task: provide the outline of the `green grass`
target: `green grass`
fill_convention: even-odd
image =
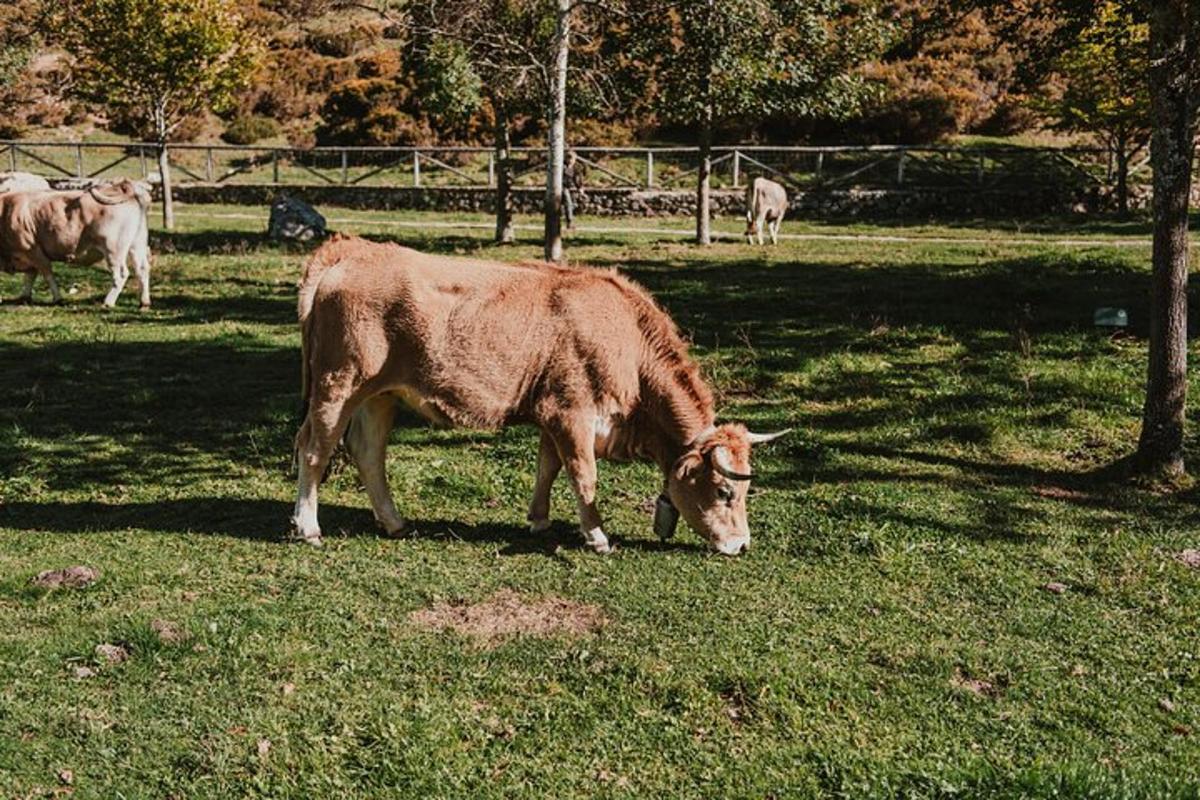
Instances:
[[[193,207],[174,236],[156,236],[155,309],[102,312],[103,272],[63,267],[59,282],[75,289],[66,307],[0,307],[0,797],[48,794],[69,768],[76,797],[1134,797],[1195,796],[1200,789],[1200,575],[1172,557],[1200,541],[1196,491],[1162,493],[1105,477],[1136,440],[1146,349],[1147,249],[1052,245],[1071,226],[1047,224],[1046,244],[1016,244],[1008,231],[965,230],[990,242],[791,241],[769,250],[728,243],[702,251],[666,235],[579,234],[569,242],[573,259],[622,269],[653,291],[688,334],[719,395],[722,418],[799,432],[758,452],[751,516],[755,548],[739,560],[709,556],[689,531],[660,546],[640,505],[659,485],[647,465],[602,465],[600,499],[621,549],[605,559],[580,548],[566,484],[556,486],[553,530],[531,536],[522,519],[534,476],[536,432],[430,431],[410,419],[394,435],[388,466],[395,496],[420,533],[405,541],[380,538],[351,469],[336,471],[323,491],[324,550],[284,543],[293,489],[289,468],[299,376],[293,292],[303,254],[262,241],[263,220],[206,219]],[[555,594],[603,607],[612,624],[582,640],[516,638],[493,649],[412,626],[407,615],[440,600],[477,602],[505,586],[531,596]],[[484,232],[387,227],[389,215],[328,211],[348,228],[436,250],[510,259],[536,256],[536,241],[495,250]],[[88,589],[44,591],[28,583],[38,571],[81,563],[100,568],[103,577]],[[1096,305],[1128,307],[1134,335],[1110,339],[1089,326]],[[937,236],[953,229],[788,224],[784,230]],[[125,642],[133,656],[121,665],[98,665],[92,652],[102,642]],[[169,619],[191,635],[185,643],[161,643],[149,624]],[[20,281],[7,276],[0,291],[13,296]],[[99,674],[76,680],[81,664]]]

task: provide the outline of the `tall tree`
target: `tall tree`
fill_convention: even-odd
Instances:
[[[1189,262],[1188,219],[1197,114],[1200,103],[1200,9],[1193,0],[1149,0],[1150,62],[1149,75],[1154,127],[1151,142],[1151,161],[1153,169],[1153,269],[1147,389],[1137,456],[1143,471],[1172,478],[1184,474],[1184,432],[1187,383],[1187,289]]]
[[[641,0],[632,5],[641,12],[640,45],[655,79],[657,108],[667,120],[696,127],[699,143],[696,218],[696,242],[710,244],[710,182],[714,129],[731,120],[752,121],[775,115],[844,117],[856,109],[869,87],[856,67],[883,48],[889,27],[873,2],[847,3],[840,0],[682,0],[664,3],[660,0]]]
[[[453,42],[457,53],[464,55],[479,83],[478,97],[486,99],[491,111],[496,182],[496,218],[495,241],[510,244],[515,238],[513,219],[512,125],[515,116],[530,112],[540,115],[549,91],[547,50],[554,19],[544,0],[417,0],[410,11],[415,47],[420,56],[435,67],[431,72],[436,93],[441,93],[452,73],[436,64],[435,53],[446,42]]]
[[[258,61],[253,31],[243,24],[236,0],[69,0],[64,9],[64,31],[69,51],[74,54],[78,86],[87,97],[110,108],[124,110],[146,126],[156,143],[163,196],[163,224],[168,230],[174,228],[168,144],[169,137],[188,116],[204,109],[220,112],[232,104],[235,92],[249,83]]]
[[[1091,24],[1081,32],[1075,44],[1056,60],[1060,84],[1050,83],[1050,96],[1037,105],[1052,115],[1061,129],[1094,133],[1101,138],[1115,162],[1117,183],[1116,192],[1119,212],[1128,212],[1128,179],[1130,162],[1148,143],[1151,127],[1150,89],[1148,81],[1149,35],[1147,22],[1137,19],[1132,9],[1109,0],[1101,4]]]

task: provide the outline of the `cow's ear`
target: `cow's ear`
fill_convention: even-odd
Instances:
[[[674,471],[676,478],[680,480],[684,480],[693,475],[704,467],[704,457],[699,448],[692,448],[686,452],[675,462]]]

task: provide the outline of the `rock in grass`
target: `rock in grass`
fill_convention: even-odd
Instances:
[[[1061,594],[1065,592],[1068,587],[1064,584],[1059,582],[1049,582],[1040,587],[1046,591],[1055,594]]]
[[[282,193],[272,203],[269,222],[268,235],[273,240],[309,241],[322,238],[327,235],[326,219],[310,205],[303,201]]]
[[[32,584],[37,587],[50,589],[63,587],[68,588],[84,588],[99,579],[100,573],[97,569],[82,565],[77,565],[62,569],[43,571],[31,580]]]

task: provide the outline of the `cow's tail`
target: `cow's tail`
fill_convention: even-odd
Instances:
[[[317,291],[325,274],[342,260],[345,254],[345,243],[349,238],[335,233],[331,238],[314,251],[305,264],[298,288],[298,304],[297,309],[300,332],[301,356],[300,421],[301,425],[307,417],[311,393],[311,370],[310,359],[313,349],[310,341],[312,334],[312,315]]]
[[[755,191],[754,182],[752,179],[747,185],[745,198],[746,216],[747,223],[752,223],[754,220],[754,201]]]

